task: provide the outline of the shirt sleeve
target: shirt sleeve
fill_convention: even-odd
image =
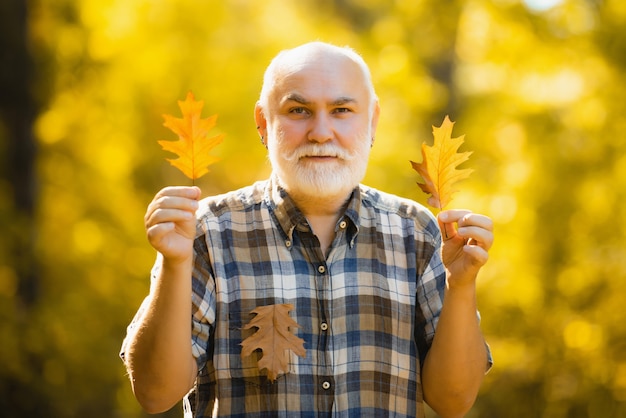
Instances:
[[[216,316],[216,296],[215,281],[209,258],[209,254],[205,235],[202,235],[196,239],[194,246],[194,261],[192,273],[192,293],[191,297],[192,307],[192,316],[191,320],[192,334],[192,354],[196,359],[198,366],[198,370],[202,370],[208,360],[207,356],[210,351],[210,339]]]
[[[485,345],[487,356],[487,363],[485,373],[489,372],[493,366],[494,362],[492,352],[488,343],[485,340]],[[477,312],[478,319],[480,324],[481,317],[480,312]]]
[[[420,268],[417,278],[415,318],[415,338],[421,366],[422,366],[432,343],[443,304],[443,298],[445,289],[446,277],[445,269],[441,257],[441,242],[440,235],[434,233],[429,240],[418,241],[417,264]]]

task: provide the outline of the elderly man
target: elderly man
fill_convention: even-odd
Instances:
[[[443,418],[462,417],[473,405],[483,377],[492,362],[480,330],[476,302],[476,277],[487,258],[493,239],[491,219],[465,210],[444,211],[437,220],[422,205],[362,185],[379,116],[379,106],[367,65],[353,50],[315,41],[281,53],[269,64],[254,115],[262,143],[267,147],[273,171],[269,179],[229,193],[200,200],[201,192],[197,187],[168,187],[158,192],[146,211],[145,224],[149,241],[158,253],[149,294],[131,324],[121,352],[128,370],[135,396],[148,413],[168,410],[184,396],[185,416],[360,417],[371,416],[424,417],[424,400]],[[290,353],[288,370],[272,380],[258,364],[261,353],[241,357],[241,342],[253,331],[245,329],[255,315],[250,312],[259,306],[293,304],[290,316],[299,325],[290,331],[304,340],[305,356]]]

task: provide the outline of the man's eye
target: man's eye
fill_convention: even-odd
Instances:
[[[334,113],[347,113],[351,112],[351,109],[347,108],[336,108],[335,110],[334,108]]]
[[[301,107],[297,107],[290,109],[290,113],[299,114],[304,114],[308,111],[305,108]]]

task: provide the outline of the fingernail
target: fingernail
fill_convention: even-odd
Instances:
[[[439,216],[440,220],[444,221],[444,222],[448,220],[448,214],[445,212],[441,212]]]

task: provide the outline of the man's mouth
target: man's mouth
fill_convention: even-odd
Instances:
[[[332,159],[339,158],[335,155],[307,155],[303,157],[305,158],[322,159]]]
[[[323,162],[334,161],[338,159],[338,157],[333,155],[307,155],[300,158],[303,160],[319,162]]]
[[[332,147],[307,147],[295,153],[294,157],[301,161],[324,162],[340,161],[349,160],[349,155],[342,150]]]

